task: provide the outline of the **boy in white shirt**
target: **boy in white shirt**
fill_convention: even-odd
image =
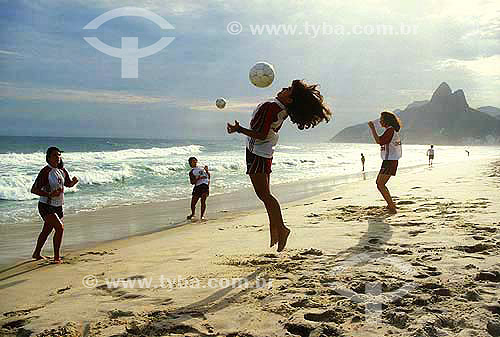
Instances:
[[[202,170],[202,168],[197,167],[197,159],[194,157],[190,157],[188,160],[191,169],[189,173],[190,180],[190,184],[195,185],[193,189],[191,203],[191,214],[186,217],[189,221],[194,215],[197,202],[201,197],[201,213],[200,220],[204,220],[204,216],[206,209],[206,200],[209,195],[210,174],[208,170],[208,166],[205,166]]]

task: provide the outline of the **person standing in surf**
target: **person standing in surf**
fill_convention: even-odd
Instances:
[[[368,124],[375,142],[380,145],[381,151],[382,165],[376,181],[377,187],[381,193],[388,205],[388,211],[393,214],[397,213],[396,207],[393,201],[389,191],[386,185],[391,176],[395,176],[397,171],[398,161],[402,155],[402,151],[401,140],[399,134],[402,125],[400,119],[392,112],[385,111],[381,113],[380,120],[380,125],[386,129],[384,133],[379,137],[374,124],[371,120]]]
[[[294,80],[290,86],[282,89],[275,98],[259,104],[254,111],[250,123],[250,128],[243,128],[236,119],[233,124],[227,123],[227,130],[229,134],[240,133],[246,136],[246,160],[247,168],[246,172],[249,176],[257,196],[265,205],[270,225],[271,247],[278,243],[278,253],[285,248],[290,231],[284,224],[279,201],[270,193],[270,176],[274,150],[279,138],[278,133],[287,116],[301,130],[314,127],[323,121],[329,122],[331,116],[331,112],[324,102],[323,97],[318,89],[318,85],[309,85],[300,80]]]
[[[55,229],[55,233],[53,238],[54,262],[58,264],[62,263],[60,256],[60,249],[64,230],[63,219],[64,187],[72,187],[78,183],[77,177],[70,178],[61,158],[61,151],[56,147],[48,147],[46,154],[46,161],[48,165],[43,168],[39,173],[30,192],[39,196],[38,210],[40,215],[44,222],[42,230],[38,237],[36,247],[32,256],[34,259],[39,260],[45,258],[41,255],[41,251],[50,233]]]
[[[428,166],[432,168],[434,156],[434,145],[430,145],[430,147],[427,151],[428,161]]]

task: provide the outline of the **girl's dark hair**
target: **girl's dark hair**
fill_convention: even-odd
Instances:
[[[46,152],[46,161],[49,165],[49,159],[52,153],[52,152],[56,151],[59,152],[63,152],[56,147],[49,147]],[[57,168],[61,169],[64,168],[64,163],[62,159],[61,159],[57,167]]]
[[[380,119],[384,121],[384,123],[394,128],[396,132],[399,132],[402,126],[401,120],[400,119],[397,115],[392,112],[387,111],[383,111],[382,113],[381,111],[381,117]]]
[[[191,163],[193,160],[197,160],[197,158],[195,157],[190,157],[188,160],[189,165],[191,165]]]
[[[292,122],[295,123],[300,130],[304,129],[308,129],[315,126],[324,120],[328,122],[331,118],[332,113],[326,105],[320,92],[317,88],[318,84],[309,85],[301,80],[293,80],[291,96],[293,102],[287,105],[287,111]]]

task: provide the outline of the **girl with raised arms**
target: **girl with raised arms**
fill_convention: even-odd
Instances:
[[[385,132],[380,136],[378,135],[373,122],[370,121],[368,124],[375,142],[380,145],[381,153],[382,165],[376,180],[377,188],[381,193],[388,205],[388,211],[393,214],[397,213],[396,206],[393,201],[389,191],[386,185],[391,176],[395,176],[397,171],[398,161],[402,155],[402,147],[399,132],[402,125],[400,120],[393,112],[383,111],[380,117],[380,125],[385,128]]]

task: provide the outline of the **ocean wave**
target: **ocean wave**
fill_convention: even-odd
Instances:
[[[154,173],[152,174],[164,175],[168,176],[178,172],[184,172],[184,171],[188,172],[187,168],[183,165],[154,165],[150,166],[142,167],[144,170]]]
[[[213,169],[213,170],[218,171],[227,171],[225,170],[233,171],[237,171],[241,169],[241,165],[238,163],[223,163],[225,164],[215,166]]]
[[[115,151],[85,152],[67,152],[62,155],[64,161],[68,163],[85,163],[89,164],[97,162],[103,162],[107,163],[114,162],[119,162],[132,159],[142,159],[167,158],[170,156],[189,156],[201,153],[205,146],[192,144],[194,145],[176,146],[165,148],[137,149],[131,149]],[[0,154],[0,159],[1,167],[13,168],[22,167],[26,167],[31,168],[35,167],[41,169],[45,163],[45,153],[39,152],[25,154],[21,153],[14,153]]]
[[[279,150],[300,150],[301,148],[299,147],[287,145],[282,145],[278,144],[277,146],[276,144],[276,149]]]
[[[39,197],[31,193],[31,188],[34,181],[35,177],[30,176],[26,175],[15,175],[11,176],[4,176],[0,177],[0,199],[5,200],[19,201],[35,199]]]
[[[115,182],[116,181],[122,181],[125,179],[133,176],[133,170],[127,165],[122,165],[121,169],[110,169],[106,170],[100,169],[96,169],[92,171],[77,171],[71,172],[71,175],[77,176],[79,180],[79,184],[90,185],[98,184],[97,185]]]

